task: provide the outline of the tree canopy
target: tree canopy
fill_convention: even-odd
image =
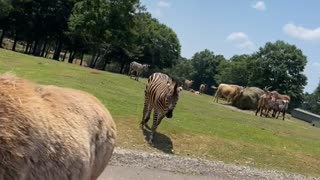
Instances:
[[[295,107],[303,103],[303,89],[306,84],[307,79],[303,72],[307,62],[307,58],[300,49],[295,46],[282,41],[268,42],[256,52],[252,54],[236,55],[227,60],[221,55],[217,55],[207,49],[195,53],[191,59],[181,58],[181,46],[177,34],[171,28],[155,19],[138,0],[50,0],[0,0],[0,46],[5,37],[14,40],[12,50],[16,50],[17,42],[22,42],[25,53],[47,57],[48,53],[54,51],[53,59],[60,60],[63,52],[63,61],[68,53],[68,62],[73,63],[75,58],[83,58],[85,54],[91,57],[91,61],[88,61],[90,67],[105,70],[108,64],[112,63],[112,67],[118,67],[117,72],[125,73],[129,66],[130,62],[135,61],[151,65],[151,72],[163,71],[175,77],[182,83],[186,78],[194,80],[193,88],[197,89],[201,83],[216,86],[220,83],[237,84],[243,86],[254,86],[262,88],[266,86],[270,86],[281,93],[290,95],[293,101],[291,105]],[[318,98],[320,89],[311,95]],[[305,98],[312,97],[306,94]]]

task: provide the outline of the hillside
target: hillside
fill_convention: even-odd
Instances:
[[[157,145],[153,148],[147,145],[143,133],[139,128],[139,124],[142,114],[145,81],[137,82],[126,76],[122,75],[99,71],[74,65],[12,52],[0,49],[0,72],[11,71],[20,76],[42,84],[51,84],[79,89],[89,92],[98,97],[111,112],[116,122],[118,129],[118,135],[117,146],[130,149],[150,151],[160,151],[185,156],[200,157],[208,159],[219,160],[229,163],[245,165],[268,169],[282,170],[304,174],[320,176],[320,128],[313,127],[306,123],[294,119],[290,117],[284,121],[275,119],[255,117],[253,112],[243,112],[212,102],[212,96],[200,96],[186,92],[182,92],[172,120],[165,119],[159,127],[155,140]]]

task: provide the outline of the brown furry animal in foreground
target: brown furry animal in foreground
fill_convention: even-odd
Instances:
[[[93,96],[82,91],[52,86],[40,86],[19,78],[11,74],[1,74],[0,80],[0,179],[7,180],[38,180],[42,179],[47,180],[96,180],[107,165],[111,157],[114,148],[116,135],[116,127],[111,115],[107,109]]]

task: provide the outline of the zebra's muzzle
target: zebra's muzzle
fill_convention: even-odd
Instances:
[[[173,110],[169,110],[166,114],[167,119],[168,118],[172,118],[173,116]]]

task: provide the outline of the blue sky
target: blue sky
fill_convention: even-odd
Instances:
[[[183,57],[191,58],[194,54],[207,48],[217,54],[223,54],[227,59],[236,54],[252,53],[256,51],[267,42],[273,42],[277,40],[281,40],[295,45],[302,50],[307,57],[308,63],[304,72],[308,79],[308,83],[304,90],[308,92],[313,92],[317,86],[320,80],[320,14],[319,9],[320,5],[320,1],[316,0],[301,1],[283,0],[261,1],[239,0],[142,0],[142,4],[146,6],[149,12],[162,23],[172,28],[177,34],[181,44]]]

